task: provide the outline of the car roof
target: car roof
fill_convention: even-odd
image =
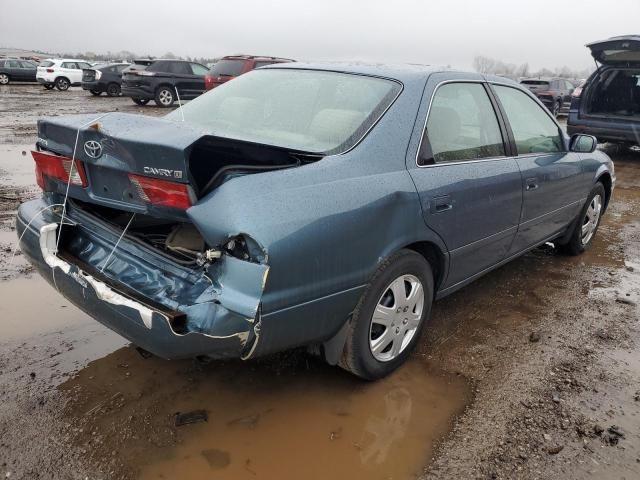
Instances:
[[[222,57],[220,60],[232,59],[255,60],[269,60],[279,62],[295,62],[295,60],[289,58],[268,56],[258,55],[252,55],[239,54],[235,55],[230,55]]]

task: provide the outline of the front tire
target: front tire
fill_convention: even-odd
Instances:
[[[68,79],[64,77],[60,77],[56,79],[55,84],[56,88],[60,91],[65,91],[69,89],[70,85],[70,83]]]
[[[157,105],[164,108],[168,108],[172,106],[175,101],[175,92],[172,87],[168,86],[162,86],[156,91],[155,100],[154,100]]]
[[[597,231],[605,206],[605,188],[599,181],[593,188],[579,216],[569,241],[558,246],[562,252],[573,256],[581,254],[589,248]]]
[[[411,250],[402,249],[381,263],[360,300],[351,318],[344,351],[339,363],[341,367],[362,378],[369,380],[379,379],[389,374],[405,362],[418,341],[423,327],[430,316],[434,287],[432,269],[428,262],[419,254]]]
[[[4,73],[0,73],[0,85],[5,85],[9,84],[10,80],[9,76],[8,75]]]

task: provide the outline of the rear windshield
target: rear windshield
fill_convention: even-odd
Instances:
[[[44,67],[49,67],[54,65],[54,62],[50,61],[43,61],[39,63],[39,66]]]
[[[183,112],[185,121],[196,125],[217,136],[276,146],[313,153],[333,154],[345,151],[357,143],[380,117],[401,91],[401,83],[392,80],[353,74],[321,71],[286,69],[267,69],[253,71],[212,90],[182,107],[182,113],[178,110],[169,114],[166,118],[180,122]]]
[[[211,68],[210,73],[215,76],[238,76],[242,73],[245,61],[239,59],[237,60],[225,59],[219,61]]]
[[[537,80],[524,80],[520,83],[525,85],[542,86],[549,86],[550,82],[549,81]]]

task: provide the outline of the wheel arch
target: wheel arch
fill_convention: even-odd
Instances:
[[[611,198],[612,192],[612,179],[611,175],[607,170],[597,177],[595,183],[601,182],[605,190],[605,211],[608,206]]]
[[[439,246],[433,242],[429,241],[419,241],[402,247],[405,249],[413,250],[423,256],[430,265],[433,272],[434,280],[434,298],[444,280],[446,272],[446,256]]]

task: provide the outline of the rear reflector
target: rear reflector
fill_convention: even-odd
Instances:
[[[69,177],[71,184],[84,187],[88,185],[86,177],[82,163],[76,159],[74,165],[71,158],[65,157],[39,151],[31,151],[36,165],[36,179],[39,186],[46,191],[45,177],[56,179],[65,183],[69,182]]]
[[[153,205],[181,209],[187,209],[192,205],[189,193],[188,185],[133,174],[129,174],[129,179],[136,188],[140,197],[145,201]]]

